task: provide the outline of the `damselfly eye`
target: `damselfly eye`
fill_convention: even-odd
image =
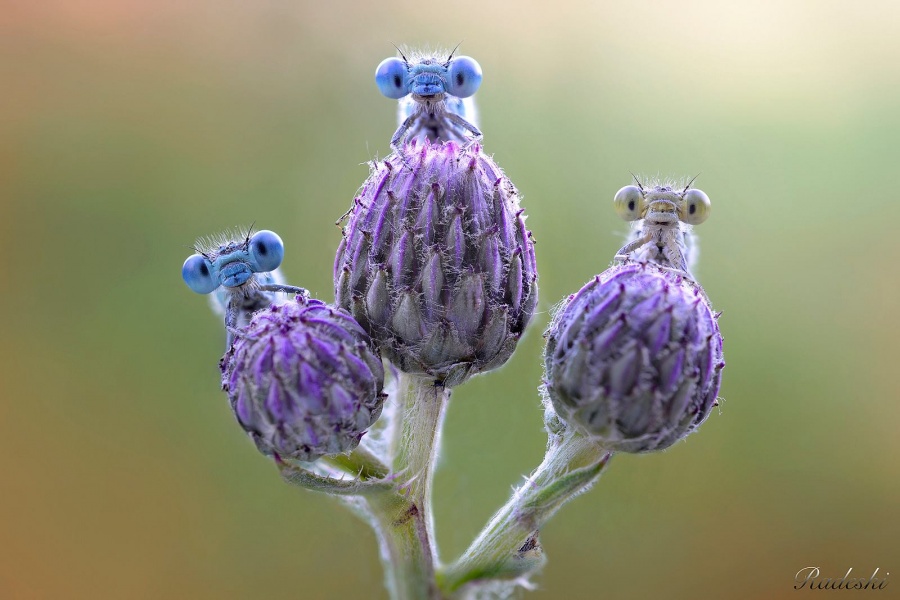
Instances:
[[[376,70],[375,79],[377,85],[381,93],[388,98],[399,99],[405,96],[409,93],[408,86],[408,74],[406,62],[396,57],[394,57],[383,60],[378,66]]]
[[[482,71],[478,62],[471,58],[466,56],[461,56],[452,59],[449,64],[449,93],[460,98],[464,98],[472,96],[478,89],[482,80]]]
[[[198,254],[193,254],[184,263],[182,270],[182,276],[185,282],[192,291],[201,294],[208,294],[219,288],[219,283],[213,275],[208,261],[202,256]]]
[[[614,198],[614,206],[617,213],[623,220],[632,221],[640,219],[644,208],[644,200],[643,195],[637,186],[630,185],[622,188],[617,192]]]
[[[686,192],[683,197],[683,203],[680,213],[680,220],[688,224],[695,225],[699,224],[705,221],[709,215],[711,208],[710,200],[706,194],[698,189],[691,189]]]
[[[266,230],[258,232],[251,237],[249,244],[249,249],[255,272],[270,272],[277,268],[282,262],[284,255],[284,246],[282,240],[276,233]]]

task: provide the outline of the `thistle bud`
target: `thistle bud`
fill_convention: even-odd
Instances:
[[[347,452],[356,447],[365,432],[379,416],[384,400],[383,387],[384,375],[382,363],[367,334],[349,315],[320,301],[300,296],[284,304],[273,305],[256,313],[241,336],[236,339],[220,363],[223,389],[227,392],[236,419],[264,454],[311,462],[322,456]]]
[[[612,267],[592,280],[559,307],[545,335],[546,392],[560,418],[584,434],[593,437],[608,450],[638,453],[665,449],[694,430],[706,419],[716,402],[724,362],[718,322],[701,287],[688,278],[650,264],[628,263]]]
[[[405,373],[431,376],[448,386],[455,386],[475,374],[497,368],[508,360],[532,315],[537,301],[537,276],[532,237],[526,229],[516,189],[490,157],[484,155],[477,146],[465,150],[454,142],[408,147],[404,159],[395,154],[382,163],[374,163],[350,213],[335,261],[334,276],[337,304],[351,313],[370,334],[386,357]]]

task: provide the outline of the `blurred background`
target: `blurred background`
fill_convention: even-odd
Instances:
[[[618,456],[597,487],[568,506],[541,534],[549,563],[532,598],[793,598],[793,578],[802,567],[819,566],[824,576],[890,574],[884,598],[900,591],[900,384],[897,170],[900,133],[900,4],[894,1],[616,2],[381,2],[106,0],[94,2],[5,2],[0,13],[0,254],[0,311],[7,316],[0,340],[0,598],[287,598],[385,598],[374,536],[334,500],[287,487],[235,424],[217,382],[222,324],[180,280],[180,267],[196,237],[251,223],[278,231],[288,247],[284,267],[288,279],[330,302],[332,257],[341,233],[334,225],[369,172],[365,162],[387,154],[397,110],[374,86],[374,67],[400,44],[460,47],[484,67],[479,102],[485,146],[520,190],[538,246],[542,310],[508,366],[458,388],[451,406],[436,484],[438,537],[444,559],[458,556],[515,484],[541,460],[545,440],[536,390],[541,377],[541,334],[550,307],[606,267],[628,231],[612,210],[612,196],[636,174],[697,178],[714,203],[711,218],[697,229],[702,249],[697,275],[722,316],[726,361],[721,406],[698,433],[659,456]]]

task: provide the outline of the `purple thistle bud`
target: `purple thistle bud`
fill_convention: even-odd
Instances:
[[[516,189],[490,157],[483,154],[477,145],[465,150],[454,142],[408,146],[404,159],[393,153],[386,161],[374,164],[355,201],[335,260],[334,276],[337,304],[351,313],[370,334],[386,357],[405,373],[428,375],[451,387],[475,374],[497,368],[508,360],[532,315],[537,301],[537,277],[533,242],[525,224]]]
[[[706,419],[716,402],[724,361],[717,319],[702,288],[688,278],[648,263],[628,263],[611,267],[565,301],[557,311],[545,335],[546,391],[559,418],[595,439],[608,450],[638,453],[665,449],[692,432]]]
[[[322,456],[347,452],[356,447],[364,433],[380,415],[385,396],[382,392],[384,376],[382,362],[369,337],[356,321],[342,310],[331,307],[320,301],[299,296],[293,301],[269,307],[256,313],[242,335],[236,339],[220,363],[223,389],[227,392],[236,418],[264,454],[310,462]]]

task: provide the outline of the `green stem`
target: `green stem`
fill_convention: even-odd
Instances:
[[[393,492],[393,486],[388,482],[377,480],[368,481],[357,479],[345,480],[317,474],[306,469],[281,461],[276,463],[285,482],[307,489],[337,496],[363,496],[375,494],[389,494]]]
[[[367,500],[371,515],[371,522],[378,538],[381,556],[386,578],[386,586],[392,600],[437,600],[441,597],[435,582],[435,575],[426,522],[423,515],[414,504],[394,494],[390,496],[378,496]]]
[[[388,475],[389,469],[373,454],[361,446],[359,446],[354,450],[347,454],[340,454],[322,458],[323,461],[340,469],[347,473],[358,477],[362,480],[377,479],[383,479]]]
[[[435,385],[432,379],[403,374],[398,382],[404,404],[401,408],[404,415],[401,425],[396,430],[394,470],[401,482],[400,488],[410,502],[416,506],[424,520],[432,561],[436,564],[438,560],[435,540],[431,498],[433,477],[433,471],[439,451],[440,435],[446,408],[451,393],[449,388]]]
[[[539,531],[560,507],[580,493],[587,490],[599,477],[611,455],[593,442],[573,432],[565,432],[560,435],[553,435],[543,462],[521,487],[515,491],[510,499],[492,518],[461,558],[440,573],[439,581],[444,592],[454,592],[469,582],[488,579],[517,580],[526,577],[542,567],[545,560],[538,539]]]
[[[367,520],[376,532],[386,577],[386,585],[393,600],[439,600],[441,595],[436,583],[435,568],[437,557],[431,506],[432,473],[437,459],[441,428],[450,391],[427,378],[400,375],[392,400],[396,405],[398,422],[388,427],[393,437],[387,442],[386,454],[393,457],[389,469],[376,454],[362,446],[347,454],[321,458],[324,475],[316,473],[304,467],[277,461],[284,480],[295,485],[340,497],[352,510]],[[347,481],[335,478],[343,472],[353,477]]]
[[[434,384],[432,380],[403,374],[398,379],[395,400],[398,404],[399,422],[393,427],[393,438],[390,442],[389,453],[393,456],[392,475],[397,492],[388,496],[375,496],[366,499],[372,523],[378,537],[388,590],[394,600],[438,600],[441,596],[435,581],[435,566],[437,559],[431,504],[432,472],[436,461],[441,428],[450,391]]]

